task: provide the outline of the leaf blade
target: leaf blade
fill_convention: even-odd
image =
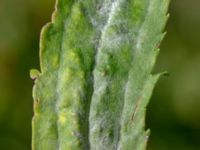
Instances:
[[[134,148],[140,150],[145,148],[147,135],[144,129],[145,108],[147,104],[158,76],[152,76],[151,73],[158,51],[154,51],[158,44],[162,38],[162,29],[166,21],[166,15],[168,0],[105,0],[101,1],[97,0],[80,1],[66,0],[58,0],[56,10],[53,15],[52,22],[46,25],[41,33],[40,54],[40,59],[41,73],[32,74],[36,79],[33,91],[34,103],[35,103],[33,123],[33,150],[54,150],[83,149],[108,150],[121,149],[128,150]],[[143,97],[143,103],[139,105],[137,100],[138,94],[144,91],[149,96]],[[133,127],[129,124],[129,120],[137,120],[139,113],[139,119]],[[160,16],[159,24],[156,23]]]

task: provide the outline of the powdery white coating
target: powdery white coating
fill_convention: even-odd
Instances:
[[[156,58],[158,51],[154,51],[156,43],[160,42],[160,35],[162,31],[163,25],[161,24],[156,25],[155,18],[161,15],[164,23],[166,20],[165,16],[167,6],[167,2],[155,0],[144,0],[142,1],[136,0],[131,3],[132,5],[136,4],[140,5],[142,11],[138,14],[139,22],[137,19],[137,24],[134,22],[137,18],[131,22],[128,17],[124,19],[121,14],[127,9],[122,7],[129,4],[122,0],[115,0],[112,4],[107,22],[102,30],[102,32],[96,58],[96,67],[94,73],[94,93],[92,99],[90,114],[90,141],[91,149],[100,150],[113,149],[123,149],[121,150],[136,149],[143,150],[145,147],[147,133],[144,130],[144,126],[145,108],[155,84],[154,79],[152,82],[148,77],[150,74]],[[121,97],[120,93],[116,93],[117,97],[115,98],[111,97],[117,86],[115,75],[112,74],[112,65],[123,64],[122,58],[116,54],[125,54],[125,49],[127,48],[129,52],[125,55],[131,55],[131,68],[128,67],[129,61],[125,62],[127,66],[120,66],[123,67],[127,67],[126,73],[127,73],[129,77],[123,76],[126,81],[121,84],[121,91],[124,91],[124,97]],[[111,115],[116,112],[114,102],[119,103],[122,101],[119,108],[122,114]],[[151,87],[148,87],[148,92],[142,90],[145,86],[146,82],[151,84]],[[113,72],[120,74],[120,70],[124,71],[123,68],[116,68],[117,71]],[[128,30],[118,30],[118,28],[128,28]],[[163,14],[156,14],[159,9],[161,13]],[[162,11],[160,9],[162,5],[164,9]],[[123,21],[116,21],[119,19]],[[154,13],[151,18],[151,14]],[[114,120],[113,117],[117,117]],[[156,77],[155,81],[157,81]]]
[[[101,47],[107,45],[105,46],[110,46],[110,47],[115,45],[117,46],[116,44],[120,42],[122,38],[121,36],[116,37],[115,35],[114,38],[115,39],[113,39],[109,37],[106,36],[110,36],[106,33],[109,31],[107,31],[110,25],[113,24],[115,15],[116,14],[120,11],[120,5],[122,1],[123,0],[114,0],[116,1],[112,2],[110,9],[111,9],[109,13],[108,19],[107,22],[102,30],[101,41],[99,49],[101,49]]]
[[[112,39],[112,32],[110,37],[109,30],[111,26],[112,26],[116,16],[120,11],[120,6],[123,1],[121,0],[117,0],[113,2],[112,3],[109,15],[106,23],[101,33],[101,37],[98,49],[96,58],[97,68],[98,68],[99,63],[105,64],[109,65],[105,65],[105,69],[104,68],[95,69],[94,74],[94,93],[92,99],[91,109],[90,114],[90,143],[91,149],[99,149],[104,150],[108,149],[112,150],[117,148],[116,144],[119,138],[119,133],[118,135],[119,130],[118,126],[119,122],[117,121],[112,123],[115,125],[110,124],[109,126],[108,121],[108,119],[111,114],[110,110],[106,111],[106,110],[99,114],[97,109],[101,109],[97,107],[102,99],[107,95],[107,89],[110,85],[110,80],[108,76],[107,78],[107,71],[105,70],[110,70],[111,69],[109,63],[110,56],[104,53],[102,49],[106,49],[111,51],[113,50],[117,53],[119,46],[125,38],[118,36],[115,32]],[[113,129],[115,134],[113,138],[114,139],[110,138],[110,134],[109,131],[112,127]],[[107,131],[104,131],[106,126],[107,126]],[[108,101],[109,104],[109,98],[107,101]]]
[[[110,11],[111,6],[114,0],[94,0],[93,3],[94,3],[93,7],[96,7],[94,11],[96,12],[92,12],[88,13],[89,16],[92,24],[96,29],[97,31],[101,31],[107,21],[108,16]]]
[[[45,27],[42,33],[41,40],[41,74],[32,73],[32,78],[37,78],[33,96],[35,100],[35,116],[33,120],[33,150],[68,150],[72,149],[77,150],[145,150],[148,133],[144,129],[144,125],[145,109],[158,76],[152,76],[151,71],[158,51],[154,49],[160,41],[162,36],[161,33],[166,20],[165,16],[168,0],[82,0],[78,1],[64,0],[58,0],[56,10],[53,16],[52,22]]]

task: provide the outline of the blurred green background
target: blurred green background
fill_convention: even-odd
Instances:
[[[161,51],[155,68],[155,72],[165,71],[166,70],[170,73],[170,77],[162,77],[156,87],[147,112],[147,128],[151,128],[151,135],[147,150],[200,150],[200,0],[172,0],[169,11],[171,16],[166,28],[168,33],[161,46]],[[39,68],[38,52],[39,46],[39,36],[41,28],[45,23],[50,21],[50,17],[54,7],[54,0],[0,0],[0,150],[31,150],[31,129],[32,107],[32,88],[33,82],[29,77],[29,70],[32,68]]]

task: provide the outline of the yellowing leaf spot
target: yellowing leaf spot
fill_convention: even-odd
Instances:
[[[59,63],[59,57],[60,56],[56,55],[52,57],[52,63],[53,67],[57,67]]]
[[[78,56],[74,51],[75,50],[71,50],[69,51],[68,52],[67,57],[71,59],[70,60],[78,64],[80,63],[80,60]]]
[[[59,115],[59,122],[62,126],[63,125],[66,123],[66,114],[62,113]]]

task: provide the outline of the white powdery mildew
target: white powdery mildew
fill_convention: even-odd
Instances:
[[[94,90],[91,107],[92,107],[90,113],[90,139],[91,149],[101,149],[103,150],[109,147],[110,149],[114,149],[115,146],[109,137],[108,133],[105,130],[105,133],[100,133],[104,135],[99,136],[100,131],[97,131],[101,128],[99,127],[104,127],[108,126],[107,122],[106,121],[110,115],[110,111],[106,112],[99,112],[96,110],[96,106],[100,103],[101,103],[102,97],[103,96],[105,95],[106,89],[109,84],[109,80],[106,76],[102,75],[104,70],[98,70],[98,69],[94,71]],[[116,15],[119,13],[120,9],[120,5],[123,0],[116,0],[114,1],[109,3],[103,4],[105,5],[101,8],[99,13],[108,15],[107,20],[102,29],[101,30],[101,36],[99,40],[99,45],[97,49],[98,49],[96,57],[97,57],[96,62],[97,60],[97,66],[104,61],[108,61],[106,60],[110,58],[104,58],[107,57],[103,54],[102,50],[105,46],[110,44],[110,40],[113,43],[121,41],[121,37],[119,37],[120,39],[117,38],[117,34],[114,34],[114,39],[112,39],[111,35],[110,37],[108,31],[110,27],[113,23]],[[109,39],[106,38],[109,37]],[[109,126],[108,129],[110,128]]]
[[[108,35],[106,35],[108,27],[110,26],[113,21],[115,14],[120,10],[120,6],[119,8],[121,2],[123,1],[121,0],[117,0],[113,2],[112,3],[111,8],[108,18],[107,22],[102,31],[102,39],[101,40],[102,44],[105,42],[107,42],[106,36]]]
[[[90,18],[92,24],[96,29],[97,31],[101,31],[104,26],[105,25],[110,12],[110,9],[114,0],[103,0],[99,2],[97,1],[99,0],[95,0],[94,3],[95,3],[94,7],[96,7],[95,10],[96,11],[91,14],[91,13],[88,14]]]
[[[113,2],[111,1],[113,0],[108,0],[110,1],[105,1],[102,5],[98,12],[99,15],[102,16],[109,14],[110,10],[110,8]]]
[[[128,32],[127,25],[127,18],[121,18],[121,14],[125,13],[124,12],[123,8],[126,1],[122,0],[116,0],[116,1],[112,3],[112,4],[107,22],[102,31],[102,35],[100,41],[99,47],[99,51],[101,51],[103,49],[109,50],[112,53],[118,53],[121,49],[122,51],[121,46],[127,44],[131,42],[131,32]]]
[[[102,40],[105,40],[101,43],[103,43],[102,46],[103,47],[107,49],[112,53],[116,53],[120,51],[121,50],[123,50],[119,48],[124,44],[129,42],[129,38],[128,40],[127,36],[128,38],[128,34],[115,34],[113,35],[112,35],[108,36],[110,35],[104,36],[106,37]]]
[[[147,32],[145,26],[144,28],[145,22],[146,21],[144,21],[141,26],[138,33],[138,38],[136,40],[136,44],[135,51],[138,52],[136,51],[141,50],[143,44],[145,39],[144,37],[146,36]],[[149,14],[147,13],[153,11],[151,10],[153,5],[151,4],[153,3],[149,3],[146,14]]]

